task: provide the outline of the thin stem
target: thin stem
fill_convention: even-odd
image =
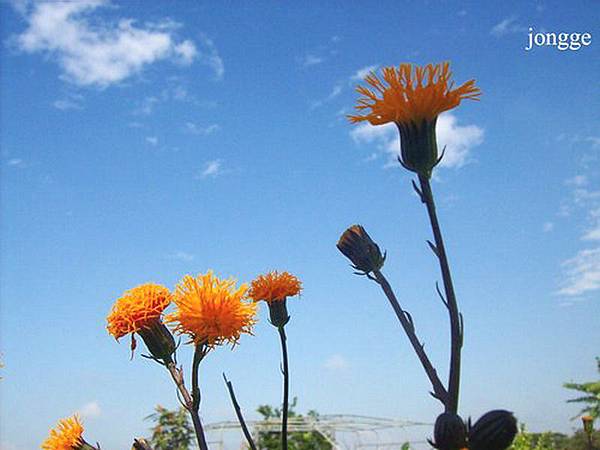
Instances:
[[[253,439],[251,434],[248,429],[242,413],[241,408],[236,398],[232,382],[227,379],[225,374],[223,372],[223,377],[227,386],[231,400],[244,435],[248,443],[251,450],[256,450],[256,446]]]
[[[171,362],[166,366],[183,398],[185,408],[187,409],[190,414],[199,446],[200,450],[208,450],[206,440],[198,411],[194,409],[194,403],[192,397],[185,386],[182,371],[176,367],[175,363]]]
[[[192,394],[193,406],[194,410],[199,411],[201,394],[199,387],[199,365],[205,355],[205,348],[204,344],[197,344],[195,348],[192,365]]]
[[[445,405],[446,405],[448,393],[439,378],[436,370],[433,366],[415,332],[414,325],[400,305],[389,283],[383,274],[378,269],[373,273],[377,282],[381,287],[389,301],[424,369],[432,385],[433,389],[432,395]]]
[[[289,396],[289,377],[288,358],[286,336],[284,326],[280,326],[278,329],[280,337],[282,352],[282,361],[283,369],[282,367],[283,381],[283,396],[282,419],[282,435],[281,440],[282,446],[282,450],[287,450],[288,446],[287,441],[287,431]]]
[[[432,229],[443,281],[448,311],[450,320],[451,336],[451,346],[450,365],[448,387],[448,402],[446,405],[446,412],[457,413],[459,398],[460,379],[462,334],[460,314],[458,308],[449,265],[444,244],[439,223],[437,217],[433,195],[428,177],[419,174],[419,179],[422,195],[422,200],[426,205]]]

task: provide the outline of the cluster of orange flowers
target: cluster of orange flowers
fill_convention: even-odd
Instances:
[[[163,321],[171,325],[176,333],[187,335],[195,345],[205,345],[209,348],[226,343],[235,345],[243,334],[251,334],[256,320],[257,302],[262,300],[274,307],[285,304],[284,299],[301,293],[301,283],[299,279],[287,272],[274,271],[257,277],[249,286],[245,284],[237,286],[235,279],[220,279],[209,271],[195,277],[186,275],[172,292],[166,287],[151,283],[144,284],[127,291],[115,303],[107,318],[107,331],[118,340],[127,335],[142,334],[158,324],[164,328]],[[471,80],[456,88],[451,80],[452,74],[447,63],[419,67],[402,63],[398,68],[388,67],[382,70],[382,80],[373,72],[364,79],[371,88],[360,86],[356,89],[362,96],[358,101],[357,110],[366,114],[348,116],[352,123],[367,121],[375,126],[394,121],[399,127],[411,123],[417,126],[422,122],[433,122],[440,113],[455,108],[464,99],[478,100],[480,91]],[[89,447],[82,438],[83,428],[77,416],[62,420],[42,445],[43,450],[79,450]],[[173,312],[165,315],[163,311],[173,303],[176,307]]]
[[[150,283],[139,286],[128,291],[116,301],[107,319],[107,331],[117,339],[129,334],[140,332],[153,320],[160,320],[164,311],[172,302],[175,306],[175,311],[164,316],[164,322],[172,324],[175,333],[188,335],[195,344],[204,344],[210,347],[225,343],[236,344],[243,333],[251,334],[252,328],[256,321],[257,302],[261,300],[269,302],[280,300],[297,295],[301,289],[301,283],[298,278],[287,272],[274,271],[258,277],[249,285],[243,284],[237,287],[235,279],[221,279],[215,276],[212,271],[194,277],[187,274],[171,293],[166,287]]]

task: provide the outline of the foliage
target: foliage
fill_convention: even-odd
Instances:
[[[331,450],[333,447],[324,435],[316,431],[310,431],[308,432],[292,432],[288,434],[288,450]],[[260,431],[256,440],[257,448],[261,450],[279,450],[281,447],[281,433],[276,431],[270,432],[266,432]],[[263,417],[263,420],[271,420],[281,418],[282,412],[280,408],[275,408],[269,405],[262,405],[257,408],[257,412]],[[297,404],[297,398],[294,398],[289,407],[289,418],[302,418],[303,416],[294,411]],[[315,411],[311,410],[306,415],[309,419],[318,420],[319,414]]]
[[[589,450],[587,437],[583,430],[578,430],[573,436],[568,436],[561,433],[552,432],[536,433],[530,433],[526,431],[524,426],[521,424],[521,430],[515,439],[509,450]],[[593,436],[594,449],[599,449],[598,445],[600,442],[600,431],[596,431]]]
[[[189,417],[187,411],[182,407],[175,411],[171,411],[157,404],[155,409],[155,413],[147,417],[157,424],[152,429],[152,436],[150,440],[154,450],[190,450],[193,446],[195,434],[192,426],[189,421]]]
[[[586,414],[591,416],[595,419],[600,418],[600,380],[583,383],[565,383],[563,386],[568,389],[575,390],[583,394],[583,396],[569,400],[567,401],[570,403],[584,403],[586,406],[580,411],[579,415],[584,415]],[[600,357],[596,358],[598,371],[600,374]]]

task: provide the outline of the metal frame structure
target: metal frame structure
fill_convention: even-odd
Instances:
[[[288,432],[317,432],[332,445],[333,450],[385,450],[400,449],[403,443],[408,442],[412,445],[425,443],[425,441],[411,441],[407,439],[401,439],[405,428],[425,426],[429,427],[433,424],[406,420],[344,414],[327,415],[294,417],[290,417],[288,423]],[[205,428],[209,435],[209,440],[214,448],[225,450],[224,432],[241,431],[238,421],[224,421],[207,424]],[[277,418],[268,420],[250,420],[246,421],[254,436],[261,432],[280,432],[281,422]],[[244,442],[237,448],[246,448]]]

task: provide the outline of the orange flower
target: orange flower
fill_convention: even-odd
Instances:
[[[44,450],[74,450],[80,448],[84,443],[82,436],[84,430],[79,418],[76,415],[69,418],[60,420],[57,427],[50,431],[49,437],[42,443],[41,448]]]
[[[107,319],[108,324],[107,328],[109,333],[118,339],[130,333],[136,333],[148,326],[151,322],[159,319],[163,311],[171,302],[172,296],[169,290],[165,287],[157,284],[147,283],[136,287],[125,292],[124,295],[115,302]]]
[[[252,327],[255,323],[256,305],[246,301],[247,285],[243,284],[238,288],[234,279],[223,280],[213,275],[213,271],[209,271],[205,274],[194,277],[186,275],[176,287],[173,300],[177,307],[176,311],[166,316],[166,321],[176,324],[175,331],[181,334],[188,334],[196,345],[205,344],[212,347],[226,342],[236,345],[242,333],[251,334]]]
[[[301,290],[301,283],[299,279],[293,275],[287,272],[272,271],[264,275],[259,275],[256,279],[252,281],[249,293],[249,297],[255,301],[265,300],[268,303],[285,300],[289,296],[296,296]]]
[[[364,79],[373,89],[360,86],[356,89],[363,97],[358,100],[357,110],[371,110],[367,115],[352,115],[348,117],[351,122],[369,121],[373,125],[380,125],[390,122],[419,124],[423,121],[433,121],[440,113],[457,107],[463,99],[470,99],[477,100],[480,95],[480,89],[475,86],[475,80],[470,80],[453,90],[454,83],[450,80],[452,76],[448,62],[434,65],[430,64],[424,67],[414,66],[410,64],[401,64],[398,68],[388,67],[382,69],[383,81],[373,72]]]

